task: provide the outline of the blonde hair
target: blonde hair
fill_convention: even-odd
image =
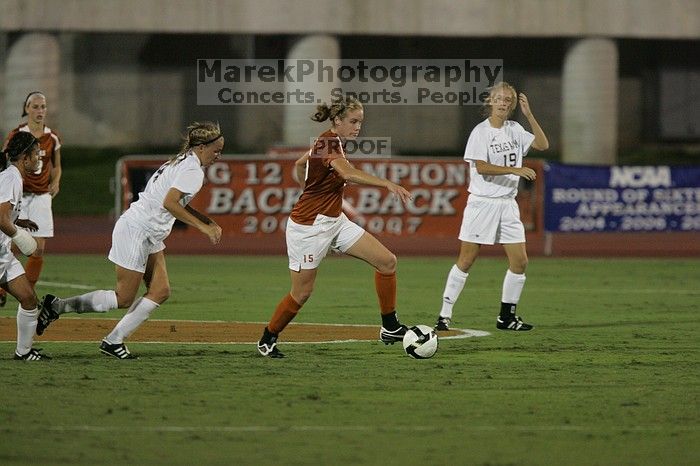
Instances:
[[[171,158],[170,163],[194,147],[204,144],[204,145],[209,144],[217,140],[223,136],[221,132],[220,124],[206,121],[201,123],[198,122],[194,122],[188,126],[186,134],[183,137],[183,144],[179,153]]]
[[[350,110],[362,110],[363,107],[359,100],[349,95],[346,96],[333,99],[330,106],[325,102],[321,105],[317,106],[316,112],[311,117],[312,120],[320,122],[330,119],[333,125],[335,125],[334,120],[336,116],[342,120]]]
[[[518,97],[517,91],[512,85],[508,83],[503,81],[495,84],[491,87],[487,89],[489,96],[485,99],[484,104],[482,107],[482,112],[483,116],[487,117],[491,115],[492,108],[491,103],[491,98],[493,94],[499,90],[506,90],[511,92],[513,96],[513,100],[510,105],[508,112],[507,117],[510,117],[513,113],[517,105]]]

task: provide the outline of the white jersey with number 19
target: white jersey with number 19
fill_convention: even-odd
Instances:
[[[533,134],[527,131],[517,122],[510,120],[506,120],[501,128],[493,128],[487,118],[475,127],[470,134],[465,150],[464,160],[470,163],[470,176],[469,193],[479,196],[491,198],[512,198],[516,196],[520,177],[512,174],[483,176],[477,172],[475,161],[481,160],[493,165],[513,167],[522,167],[522,162],[535,138]]]

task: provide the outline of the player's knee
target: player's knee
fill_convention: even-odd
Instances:
[[[528,263],[528,259],[527,257],[523,257],[515,260],[511,262],[509,267],[511,271],[512,272],[518,274],[523,274],[525,271],[527,267]]]
[[[117,304],[118,308],[122,309],[125,308],[129,308],[133,303],[135,299],[135,295],[130,295],[126,296],[122,294],[117,293]]]
[[[32,294],[30,294],[26,296],[19,299],[20,304],[23,310],[32,310],[37,309],[38,303],[37,299],[35,298],[37,297]]]
[[[378,272],[385,274],[390,274],[395,273],[397,264],[397,257],[392,253],[388,253],[390,254],[385,255],[377,266]]]

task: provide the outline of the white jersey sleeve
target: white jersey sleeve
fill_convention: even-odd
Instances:
[[[513,121],[514,131],[519,142],[522,152],[522,157],[526,156],[535,138],[534,134],[531,133],[526,130],[517,122]]]

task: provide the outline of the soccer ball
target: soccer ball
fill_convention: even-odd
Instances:
[[[403,346],[406,353],[410,356],[417,359],[425,359],[430,358],[438,351],[438,337],[435,331],[430,327],[426,325],[417,325],[409,328],[403,338]]]

